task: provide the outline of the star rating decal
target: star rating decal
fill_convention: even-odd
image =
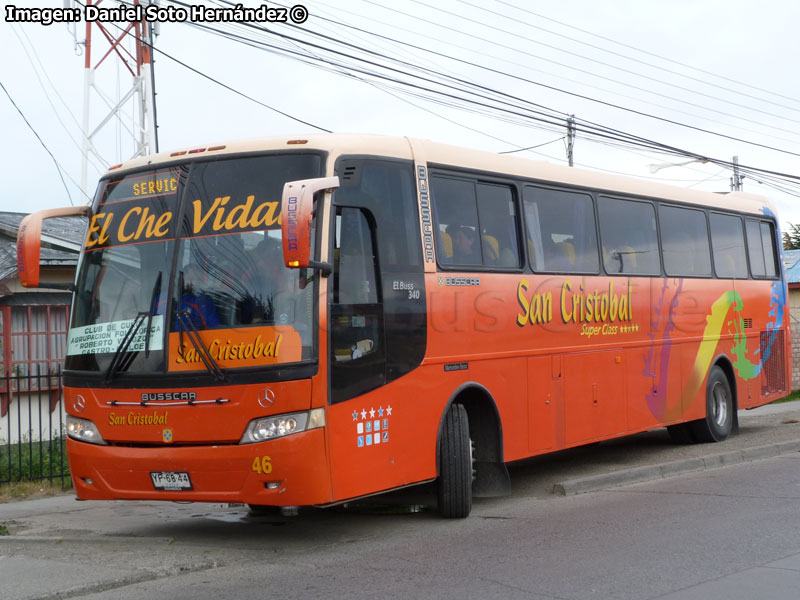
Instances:
[[[389,441],[390,416],[392,415],[392,406],[383,407],[381,404],[376,411],[373,405],[369,409],[363,408],[359,411],[354,409],[352,414],[353,420],[356,424],[356,444],[358,448],[363,448],[376,446],[390,442]]]

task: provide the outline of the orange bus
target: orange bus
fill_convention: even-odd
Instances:
[[[790,362],[787,296],[776,216],[766,199],[742,193],[710,194],[405,138],[324,135],[298,139],[276,138],[191,149],[136,159],[113,168],[101,179],[92,207],[46,211],[29,216],[19,229],[19,271],[25,285],[37,286],[41,218],[81,213],[90,218],[75,284],[64,376],[70,470],[78,498],[234,502],[260,507],[325,506],[436,480],[440,513],[448,517],[467,517],[474,497],[503,495],[511,489],[506,462],[665,426],[677,441],[721,442],[737,429],[737,410],[759,406],[785,395]]]

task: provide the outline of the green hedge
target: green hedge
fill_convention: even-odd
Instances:
[[[0,448],[0,483],[41,480],[64,477],[69,478],[69,469],[65,449],[65,438],[61,436],[55,436],[50,440],[34,441],[30,442],[26,441],[16,444],[3,444]]]

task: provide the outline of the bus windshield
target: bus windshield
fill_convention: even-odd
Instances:
[[[196,163],[126,175],[101,182],[78,276],[67,350],[66,369],[106,372],[107,380],[117,372],[154,373],[210,370],[209,361],[222,369],[265,367],[314,359],[314,277],[283,266],[280,225],[280,199],[284,182],[319,176],[321,160],[317,154],[278,154]]]

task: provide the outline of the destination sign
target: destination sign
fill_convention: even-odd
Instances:
[[[97,354],[114,352],[119,348],[129,329],[134,323],[136,319],[130,319],[80,327],[70,328],[68,335],[67,355]],[[154,315],[151,323],[149,339],[149,350],[163,350],[163,315]],[[147,338],[147,321],[140,326],[128,348],[129,352],[144,351]]]
[[[177,197],[180,178],[180,172],[175,170],[165,171],[161,170],[144,174],[127,176],[122,179],[106,182],[100,204],[103,205],[149,197],[160,196]]]
[[[108,183],[103,192],[99,209],[90,221],[85,246],[88,251],[106,247],[174,239],[180,231],[181,237],[192,237],[279,229],[281,225],[281,199],[264,200],[265,191],[260,195],[243,190],[236,195],[222,195],[205,198],[202,189],[192,188],[189,192],[180,230],[178,229],[180,171],[163,170],[142,175],[134,175]]]

